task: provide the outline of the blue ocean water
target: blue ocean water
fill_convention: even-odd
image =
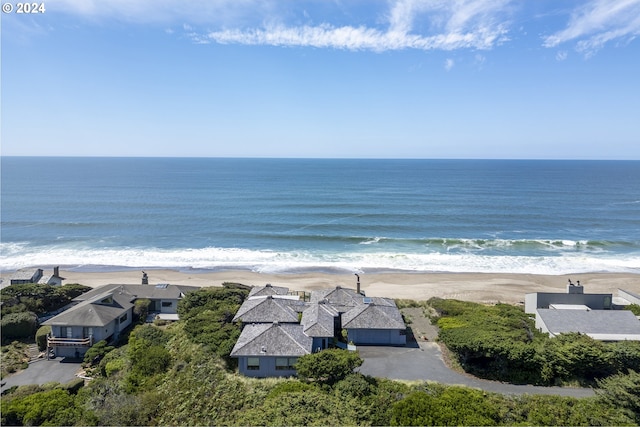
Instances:
[[[603,271],[640,273],[640,161],[448,160],[260,159],[191,158],[83,158],[1,157],[1,206],[0,269],[7,271],[29,266],[61,265],[66,268],[92,270],[119,268],[240,269],[269,272],[333,271],[340,272],[402,271],[499,272],[554,274]]]

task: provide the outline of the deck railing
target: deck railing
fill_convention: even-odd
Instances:
[[[90,347],[93,341],[92,337],[86,338],[71,338],[55,337],[47,336],[47,347],[66,346],[83,346]]]

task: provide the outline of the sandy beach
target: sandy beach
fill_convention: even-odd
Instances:
[[[516,304],[524,301],[524,294],[534,292],[565,292],[568,280],[579,281],[584,285],[586,293],[612,293],[615,297],[619,288],[640,294],[640,275],[623,273],[596,273],[565,275],[501,274],[469,273],[390,273],[360,274],[361,289],[368,295],[403,299],[426,300],[432,297],[448,298],[487,303],[503,302]],[[284,286],[292,290],[307,291],[338,286],[356,288],[356,277],[352,274],[305,273],[299,274],[269,274],[246,271],[192,272],[167,269],[148,269],[149,284],[165,283],[198,286],[221,286],[223,282],[236,282],[251,286],[258,286],[269,283],[275,286]],[[99,272],[80,272],[61,269],[59,274],[66,279],[63,283],[77,283],[93,287],[109,284],[141,284],[142,272],[137,270]],[[11,273],[2,273],[3,283],[8,283]]]

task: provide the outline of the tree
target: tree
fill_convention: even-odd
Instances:
[[[329,384],[333,384],[343,379],[353,373],[354,369],[362,365],[363,361],[356,352],[345,351],[340,349],[329,349],[300,357],[295,367],[299,378],[309,381],[314,380]]]
[[[135,317],[136,321],[144,322],[148,314],[150,305],[151,305],[151,300],[147,299],[137,299],[134,303],[133,313]]]

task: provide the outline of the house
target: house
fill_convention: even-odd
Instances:
[[[131,294],[120,289],[111,289],[111,290],[96,294],[56,316],[42,323],[51,326],[51,332],[47,339],[47,355],[52,350],[56,356],[76,358],[82,357],[93,344],[102,340],[110,341],[116,339],[121,331],[131,324],[133,316],[134,298]]]
[[[12,285],[21,284],[38,283],[41,278],[43,274],[43,270],[39,268],[34,269],[24,269],[16,271],[10,279],[10,284]]]
[[[319,351],[328,348],[334,337],[338,336],[341,331],[339,320],[339,314],[336,309],[324,301],[314,304],[309,304],[302,314],[301,323],[303,327],[303,332],[308,336],[312,338],[313,342],[312,347],[314,351]]]
[[[242,332],[230,355],[238,360],[240,374],[255,377],[286,376],[295,375],[294,364],[298,357],[328,348],[333,344],[334,340],[342,335],[342,329],[346,330],[348,340],[354,344],[369,345],[406,345],[406,326],[394,301],[386,298],[370,298],[354,290],[340,287],[312,292],[309,302],[304,302],[291,295],[287,288],[279,288],[269,285],[253,290],[235,315],[234,321],[241,321],[243,325]]]
[[[102,340],[111,341],[117,339],[120,332],[131,324],[136,300],[145,299],[150,300],[149,311],[171,320],[177,320],[177,309],[178,301],[184,297],[186,293],[199,289],[198,287],[163,284],[153,285],[135,285],[112,284],[93,289],[75,298],[72,307],[44,322],[43,325],[50,325],[52,330],[47,342],[48,348],[54,352],[56,356],[69,357],[82,357],[93,344]]]
[[[251,287],[248,297],[250,298],[255,296],[282,295],[287,295],[289,290],[289,289],[285,287],[281,287],[273,286],[270,284],[266,284],[265,286],[257,287]]]
[[[39,279],[38,284],[44,284],[54,286],[62,286],[62,281],[66,279],[62,277],[59,274],[59,267],[54,267],[53,270],[53,274],[48,275],[44,275]]]
[[[348,341],[358,345],[406,345],[406,326],[400,312],[393,301],[389,299],[379,298],[374,299],[365,297],[362,304],[358,305],[342,315],[342,326],[347,332]]]
[[[296,299],[284,298],[283,295],[273,294],[274,295],[256,296],[250,296],[242,305],[234,317],[233,321],[240,321],[245,324],[250,323],[270,323],[274,322],[287,323],[299,323],[300,319],[299,315],[303,312],[305,305],[303,302]]]
[[[245,376],[256,377],[291,376],[295,374],[295,364],[298,358],[312,352],[312,343],[313,339],[305,334],[300,324],[272,322],[274,323],[260,323],[245,325],[241,334],[232,351],[231,356],[238,358],[239,372]]]
[[[640,340],[640,320],[629,310],[620,310],[623,306],[640,300],[637,295],[627,291],[619,290],[620,297],[614,298],[612,294],[592,294],[584,293],[584,287],[580,285],[569,282],[566,293],[533,293],[525,295],[525,313],[535,314],[535,324],[537,329],[553,337],[563,333],[575,332],[587,335],[594,339],[603,341]]]
[[[630,310],[589,310],[539,309],[536,315],[536,327],[542,332],[548,333],[552,338],[562,333],[575,332],[585,334],[596,340],[603,341],[622,341],[627,340],[640,341],[640,321]]]
[[[525,313],[535,314],[536,310],[542,308],[548,308],[550,304],[579,305],[584,305],[596,310],[607,310],[613,308],[613,299],[612,294],[584,294],[584,286],[578,284],[574,285],[568,284],[566,293],[530,293],[525,295]]]

